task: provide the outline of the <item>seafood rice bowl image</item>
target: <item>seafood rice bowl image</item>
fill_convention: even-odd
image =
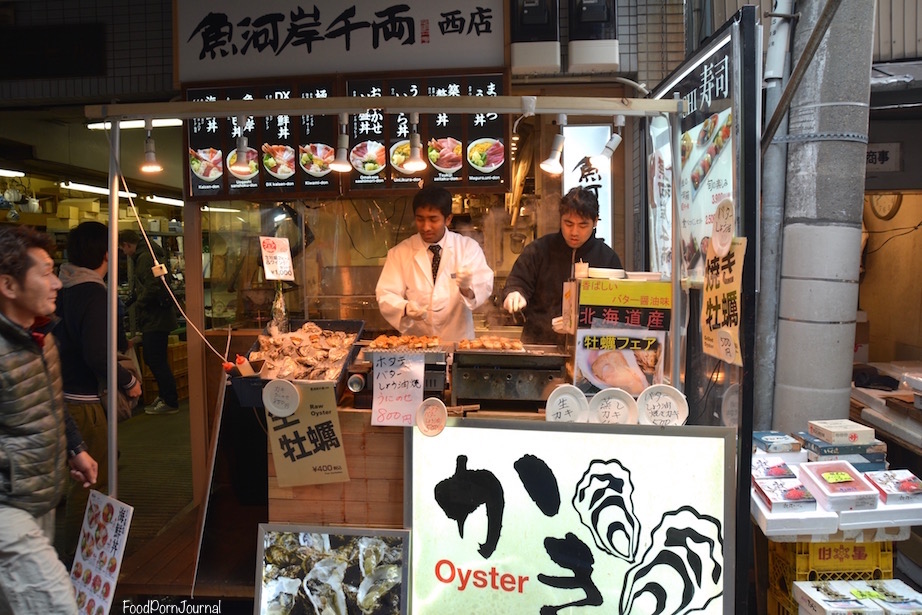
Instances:
[[[258,154],[256,150],[248,147],[246,151],[246,164],[249,170],[248,174],[234,169],[237,162],[237,153],[236,149],[231,152],[227,159],[227,163],[228,169],[231,175],[241,180],[249,180],[254,178],[258,172],[258,168],[257,164]]]
[[[452,174],[459,170],[462,164],[461,151],[461,142],[451,137],[436,139],[430,139],[428,146],[428,158],[430,163],[437,170],[443,173]]]
[[[403,166],[410,157],[410,144],[409,140],[404,139],[393,144],[390,149],[390,162],[392,166],[402,173],[410,175],[414,173]]]
[[[264,167],[269,174],[275,178],[284,180],[289,178],[295,173],[295,153],[292,147],[285,145],[276,145],[262,144],[262,162]]]
[[[383,169],[386,163],[386,154],[384,146],[380,143],[376,141],[363,141],[353,147],[350,153],[350,161],[353,167],[362,174],[369,175],[376,175]]]
[[[505,157],[504,143],[500,140],[492,138],[481,138],[473,141],[468,145],[467,152],[467,158],[470,165],[481,172],[490,172],[498,168],[504,163]]]
[[[328,145],[323,143],[312,143],[305,146],[299,146],[299,163],[302,169],[311,176],[318,177],[322,177],[331,172],[330,163],[335,159],[335,149]]]
[[[194,149],[189,149],[190,168],[195,176],[204,181],[210,182],[219,179],[223,173],[223,157],[221,151],[214,148]]]

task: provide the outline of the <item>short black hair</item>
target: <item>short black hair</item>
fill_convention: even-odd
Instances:
[[[413,199],[413,210],[415,214],[418,209],[422,207],[430,207],[438,209],[446,218],[452,214],[452,195],[448,190],[439,186],[427,186],[416,193]]]
[[[136,231],[130,229],[126,229],[118,232],[118,241],[120,246],[123,243],[129,243],[133,245],[136,245],[140,243],[140,237]]]
[[[67,253],[68,261],[76,266],[91,269],[96,269],[103,263],[108,251],[108,226],[96,221],[84,221],[69,232],[67,240]]]
[[[594,221],[598,221],[599,215],[599,204],[597,194],[591,190],[580,187],[575,187],[570,190],[561,199],[559,207],[559,212],[561,216],[568,213],[574,213],[583,218],[590,219]]]
[[[49,255],[53,254],[55,246],[54,238],[29,226],[2,226],[0,230],[0,274],[11,275],[20,285],[24,282],[28,270],[36,264],[26,250],[32,248],[39,248],[45,250]]]

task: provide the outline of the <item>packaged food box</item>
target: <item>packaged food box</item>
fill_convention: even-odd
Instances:
[[[865,478],[880,492],[880,500],[888,504],[913,503],[922,502],[922,481],[917,476],[907,469],[897,469],[864,473]]]
[[[820,455],[838,455],[859,454],[861,455],[882,453],[886,454],[887,450],[887,443],[875,438],[871,442],[864,444],[831,444],[805,431],[799,431],[792,435],[801,441],[802,447],[808,451],[814,452]]]
[[[832,419],[830,420],[820,420],[808,421],[808,432],[813,435],[831,444],[866,444],[871,442],[875,437],[874,429],[847,419]]]
[[[753,456],[751,462],[751,472],[752,480],[765,479],[795,478],[795,474],[781,457],[774,456]]]
[[[756,491],[771,512],[807,512],[816,510],[816,499],[802,483],[798,478],[783,478],[781,479],[760,479],[754,481]]]
[[[822,462],[805,462],[800,465],[800,480],[814,496],[819,504],[828,510],[836,512],[851,510],[870,510],[876,508],[879,498],[877,489],[857,470],[848,461],[826,461]]]
[[[793,452],[801,450],[801,442],[792,436],[783,432],[772,430],[766,431],[753,431],[753,444],[759,449],[769,453]]]
[[[881,607],[885,615],[907,614],[922,615],[922,595],[904,582],[898,579],[880,579],[878,580],[851,580],[850,582],[857,591],[859,597],[872,600]]]
[[[853,593],[854,587],[847,581],[831,580],[829,581],[798,581],[793,583],[793,592],[795,600],[801,608],[801,612],[829,615],[883,614],[882,608],[872,600],[859,598]]]

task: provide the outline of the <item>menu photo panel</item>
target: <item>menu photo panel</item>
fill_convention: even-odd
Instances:
[[[462,149],[465,129],[463,114],[444,111],[426,115],[426,123],[428,134],[428,141],[425,149],[429,164],[434,170],[433,182],[445,185],[457,185],[463,183],[466,171],[463,164],[464,156]],[[433,78],[427,80],[427,95],[433,97],[459,97],[462,93],[462,76],[457,77]]]
[[[300,119],[298,144],[296,153],[300,175],[299,190],[311,194],[329,192],[339,189],[339,174],[333,172],[329,165],[334,161],[338,129],[338,118],[334,115],[302,115]],[[300,98],[327,98],[334,95],[334,82],[319,82],[300,86]]]
[[[350,174],[350,188],[355,189],[381,189],[385,187],[385,176],[388,163],[385,115],[382,110],[374,107],[374,101],[369,99],[369,108],[351,117],[349,159],[355,172]],[[349,82],[347,88],[349,96],[359,98],[366,97],[370,99],[383,96],[383,80],[358,80]]]
[[[249,115],[242,115],[238,117],[229,117],[227,126],[229,130],[228,138],[229,146],[226,162],[229,191],[232,198],[247,197],[260,191],[260,154],[257,148],[261,147],[263,134],[262,125],[258,123],[256,117]],[[229,88],[225,90],[225,100],[254,100],[259,91],[257,87],[249,87]],[[238,139],[242,136],[246,138],[245,144]]]
[[[392,187],[398,189],[415,188],[421,180],[427,182],[432,174],[432,168],[428,164],[421,170],[412,170],[405,167],[411,156],[411,141],[413,130],[417,132],[420,145],[420,155],[423,160],[427,160],[426,135],[421,120],[424,114],[414,114],[407,111],[388,115],[388,129],[390,141],[389,150],[389,167]],[[387,89],[390,96],[400,96],[413,97],[423,95],[424,91],[421,83],[425,80],[416,78],[396,79],[388,81]],[[417,120],[414,127],[413,119]]]
[[[192,197],[214,198],[225,193],[225,173],[224,150],[226,146],[227,120],[222,117],[198,117],[186,121],[188,144],[188,189],[186,193]],[[223,99],[223,90],[215,88],[191,90],[187,90],[187,99],[196,102],[213,102]]]
[[[465,149],[469,185],[474,186],[500,186],[508,183],[509,166],[506,162],[508,157],[508,116],[491,111],[489,97],[503,96],[503,74],[472,76],[467,78],[467,95],[485,97],[482,109],[467,115],[467,141]]]

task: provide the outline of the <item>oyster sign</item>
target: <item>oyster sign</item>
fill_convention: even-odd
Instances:
[[[481,420],[473,422],[455,419],[435,438],[412,434],[412,613],[422,615],[449,613],[692,613],[723,614],[733,602],[733,546],[733,500],[723,495],[733,493],[734,431],[724,428],[702,427],[662,428],[529,422],[528,427]],[[681,468],[681,474],[671,474],[666,468]]]

